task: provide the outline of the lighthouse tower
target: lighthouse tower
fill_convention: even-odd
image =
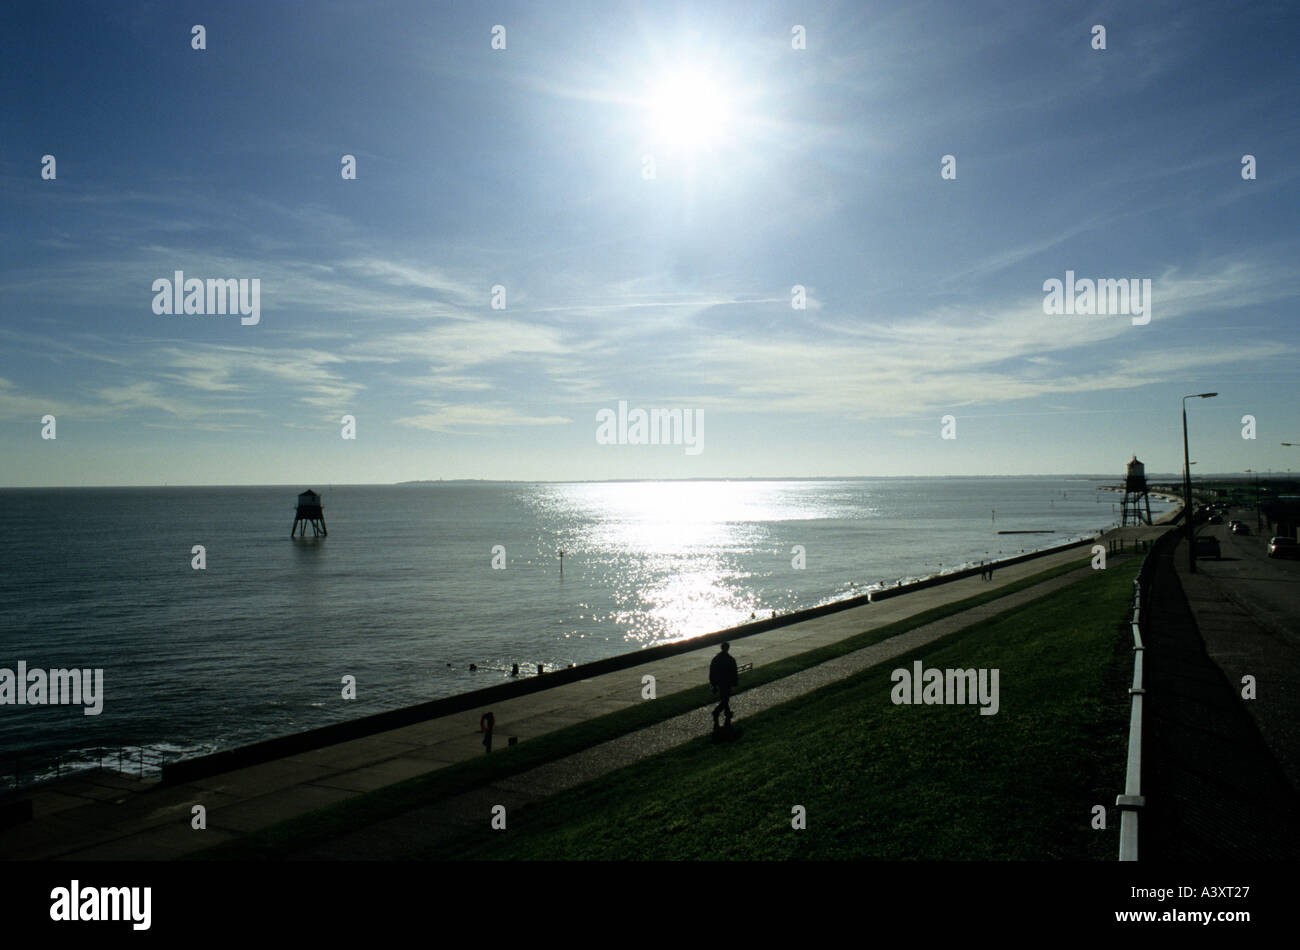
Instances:
[[[327,536],[327,532],[321,504],[321,496],[313,490],[306,490],[298,496],[295,520],[291,528],[291,539],[297,534],[305,538],[306,527],[310,524],[313,531],[313,536]]]
[[[1152,524],[1147,483],[1145,477],[1145,466],[1134,455],[1128,464],[1126,470],[1125,491],[1121,508],[1122,515],[1121,526]]]

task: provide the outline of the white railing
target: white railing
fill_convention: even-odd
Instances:
[[[1116,797],[1116,805],[1121,811],[1119,861],[1138,861],[1138,837],[1139,813],[1146,801],[1141,792],[1143,712],[1144,691],[1143,684],[1143,667],[1144,647],[1140,630],[1141,582],[1151,561],[1149,552],[1138,577],[1134,579],[1134,590],[1131,629],[1133,638],[1134,666],[1132,685],[1129,690],[1131,705],[1127,767],[1124,793]]]

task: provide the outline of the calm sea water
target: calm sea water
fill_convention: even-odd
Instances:
[[[950,570],[965,563],[1053,544],[1115,522],[1115,496],[1083,478],[998,478],[990,479],[873,479],[833,481],[311,486],[322,492],[328,539],[289,540],[297,489],[286,487],[0,490],[0,668],[104,668],[104,709],[97,717],[72,706],[0,706],[0,785],[21,755],[26,780],[42,760],[91,761],[93,747],[148,747],[170,759],[204,753],[494,684],[514,662],[523,671],[587,661],[744,622],[754,613],[784,612],[853,595],[874,584]],[[1052,529],[1052,535],[997,536],[997,529]],[[357,699],[343,701],[341,678],[356,676]],[[206,548],[206,570],[192,569],[193,545]],[[496,545],[503,549],[504,570],[491,567]],[[794,569],[795,546],[803,546],[806,567]]]

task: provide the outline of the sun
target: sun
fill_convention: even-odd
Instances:
[[[713,150],[728,138],[733,117],[731,101],[722,84],[710,75],[699,70],[679,70],[664,75],[651,85],[646,100],[650,132],[657,143],[678,151]]]

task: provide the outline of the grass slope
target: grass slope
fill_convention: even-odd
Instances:
[[[509,815],[507,831],[475,830],[424,858],[619,859],[1115,859],[1119,814],[1110,807],[1122,786],[1127,730],[1126,686],[1132,659],[1126,618],[1139,558],[1124,558],[1084,581],[884,665],[746,720],[740,741],[718,746],[704,738]],[[892,705],[890,672],[920,658],[926,667],[1000,669],[1000,712],[981,717],[976,706]],[[1105,804],[1111,821],[1108,830],[1091,829],[1091,808]],[[807,808],[807,830],[791,830],[793,805]]]

